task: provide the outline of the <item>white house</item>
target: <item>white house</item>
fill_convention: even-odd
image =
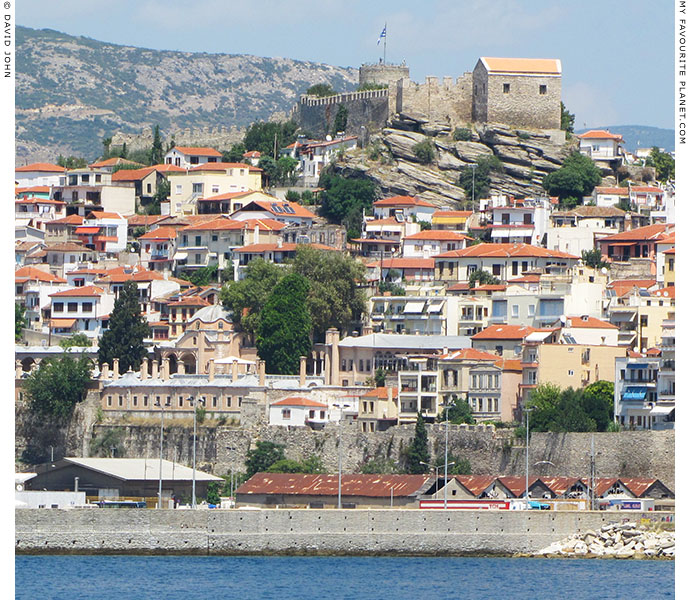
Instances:
[[[243,221],[251,219],[272,219],[281,223],[311,226],[315,218],[315,214],[303,206],[295,202],[280,201],[276,199],[275,201],[265,200],[253,200],[243,207],[230,215],[232,219]]]
[[[614,207],[620,202],[629,198],[629,188],[616,187],[596,186],[592,197],[597,207]]]
[[[95,168],[87,167],[80,169],[73,169],[60,176],[59,186],[54,194],[54,199],[63,200],[69,204],[78,206],[78,213],[82,216],[93,210],[101,210],[115,212],[125,215],[133,215],[135,211],[135,185],[131,182],[113,182],[111,172],[106,168]]]
[[[165,164],[169,164],[187,169],[202,164],[209,163],[220,162],[222,158],[222,154],[217,150],[209,147],[190,147],[176,146],[167,153],[164,158]]]
[[[622,145],[624,141],[622,135],[613,134],[606,130],[591,130],[577,136],[580,141],[579,149],[581,154],[588,156],[595,161],[604,161],[609,162],[622,161],[623,153],[623,149]]]
[[[438,208],[426,201],[416,198],[408,196],[394,196],[373,202],[374,214],[375,219],[383,219],[389,217],[394,217],[401,214],[404,220],[409,220],[414,219],[431,223],[433,215]]]
[[[403,257],[418,258],[428,258],[446,252],[467,247],[468,242],[472,239],[458,231],[442,230],[425,230],[405,237],[403,242],[402,253]]]
[[[289,397],[271,404],[269,410],[269,425],[296,426],[307,426],[311,424],[325,424],[328,420],[328,405],[303,397]]]
[[[549,199],[532,199],[516,200],[511,197],[500,196],[492,198],[491,217],[491,241],[497,243],[522,243],[536,245],[540,245],[547,228],[550,209]]]
[[[125,251],[127,244],[127,221],[120,213],[96,211],[89,213],[84,219],[82,225],[76,228],[75,233],[84,246],[102,253],[113,254]]]
[[[300,175],[303,179],[306,186],[316,186],[323,168],[331,162],[340,151],[347,151],[356,148],[357,144],[357,136],[339,136],[332,140],[328,135],[325,141],[311,141],[299,147],[299,159],[300,163],[299,167]]]
[[[220,217],[211,221],[181,228],[177,233],[177,250],[174,255],[176,265],[188,269],[202,268],[211,265],[217,265],[222,270],[232,259],[232,249],[243,246],[244,240],[244,226],[243,222],[224,217]]]
[[[56,334],[63,334],[70,335],[74,333],[83,333],[90,338],[99,337],[104,319],[108,316],[114,307],[114,295],[105,293],[103,289],[96,286],[83,286],[50,294],[51,306],[50,332]]]
[[[60,184],[60,175],[65,174],[66,168],[50,163],[33,163],[31,164],[15,168],[15,181],[18,187],[47,186],[56,186]]]

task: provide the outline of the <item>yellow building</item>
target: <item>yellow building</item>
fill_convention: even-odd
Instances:
[[[663,252],[664,258],[664,287],[673,287],[675,284],[675,247],[674,247]]]
[[[441,230],[467,231],[467,221],[472,214],[472,211],[446,211],[440,210],[432,213],[432,229]]]
[[[198,199],[236,192],[243,192],[261,189],[261,169],[242,163],[227,163],[220,162],[202,164],[182,172],[172,172],[168,173],[170,184],[170,215],[187,215],[198,214],[197,203]]]

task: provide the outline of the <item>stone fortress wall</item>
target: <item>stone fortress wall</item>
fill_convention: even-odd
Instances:
[[[425,510],[356,509],[352,510],[323,509],[211,510],[109,510],[105,509],[39,510],[15,510],[15,552],[20,553],[90,553],[233,555],[238,554],[422,555],[505,554],[534,552],[576,533],[597,529],[607,524],[624,520],[638,522],[641,518],[668,519],[673,513],[555,511]]]
[[[211,147],[221,150],[230,149],[233,144],[243,141],[243,132],[235,127],[217,126],[215,127],[191,128],[180,129],[168,132],[161,132],[164,148],[172,139],[179,146],[193,146]],[[139,134],[117,132],[112,137],[111,148],[120,147],[126,142],[128,150],[150,150],[153,140],[153,131],[147,126]]]

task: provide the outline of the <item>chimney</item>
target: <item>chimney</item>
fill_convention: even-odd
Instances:
[[[254,239],[253,243],[258,244],[260,240],[260,234],[258,220],[254,228]]]
[[[238,372],[239,364],[237,360],[233,360],[232,365],[232,381],[234,382],[238,380]]]
[[[209,364],[209,374],[208,381],[211,382],[214,380],[215,372],[215,359],[210,359]]]
[[[115,380],[119,378],[119,359],[114,357],[113,362],[113,368],[112,379]]]
[[[154,360],[152,360],[152,378],[155,379],[159,379],[159,365],[158,361]]]
[[[263,360],[259,360],[258,363],[259,385],[261,387],[265,386],[265,361]]]
[[[105,380],[109,379],[109,366],[107,362],[104,362],[101,366],[101,380]]]
[[[300,387],[306,387],[306,366],[307,356],[300,356],[299,378],[299,383]]]
[[[146,357],[142,359],[140,367],[140,380],[143,381],[147,379],[148,375],[148,357],[147,359]]]

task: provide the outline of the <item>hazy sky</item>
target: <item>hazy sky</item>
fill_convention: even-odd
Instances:
[[[109,42],[151,48],[216,53],[249,54],[272,57],[280,56],[357,68],[362,62],[377,62],[383,51],[383,43],[376,45],[379,34],[387,22],[387,61],[398,62],[405,59],[411,70],[411,79],[420,82],[428,75],[455,77],[473,69],[479,56],[497,56],[561,58],[563,69],[563,102],[577,116],[576,128],[604,125],[644,125],[673,128],[673,12],[674,2],[641,0],[428,0],[424,1],[390,0],[206,0],[199,2],[176,0],[121,0],[105,3],[82,0],[28,0],[17,4],[16,23],[35,28],[48,28]]]

